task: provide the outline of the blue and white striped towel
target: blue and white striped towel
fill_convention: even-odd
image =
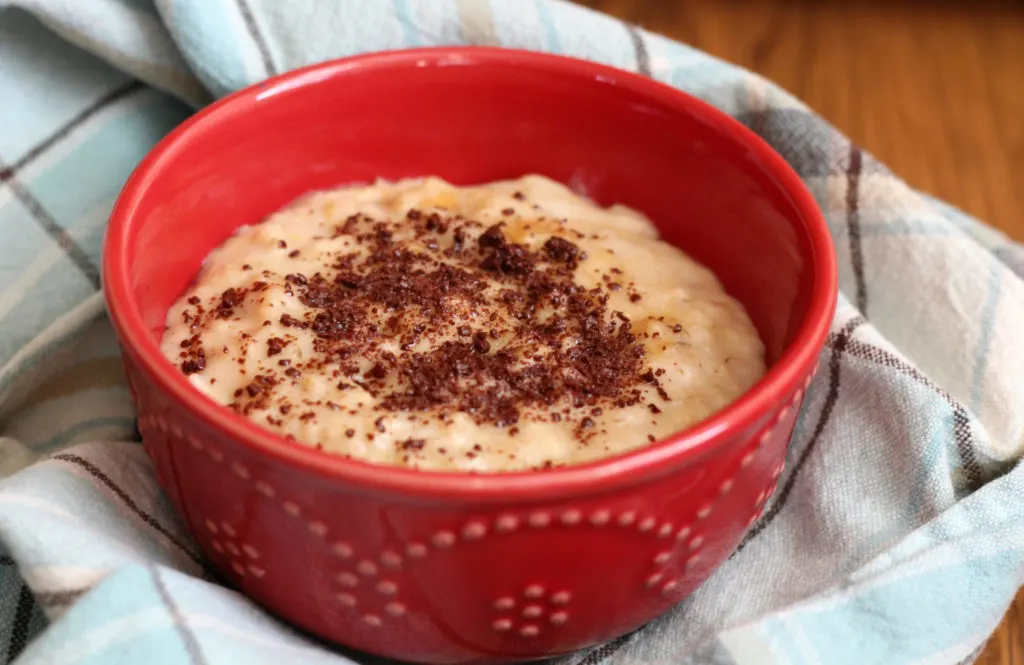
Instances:
[[[739,550],[697,593],[670,614],[611,644],[558,660],[567,664],[686,663],[884,665],[970,662],[995,626],[1024,578],[1024,470],[1016,464],[1024,448],[1024,250],[992,230],[937,201],[916,193],[794,99],[768,82],[687,47],[555,0],[0,0],[0,467],[0,654],[22,665],[115,663],[157,665],[342,663],[354,658],[293,632],[232,591],[219,587],[157,486],[141,448],[99,291],[97,264],[106,216],[129,171],[158,139],[202,103],[277,72],[331,57],[414,45],[491,44],[557,52],[635,69],[692,93],[741,119],[774,146],[804,178],[831,224],[839,256],[843,297],[816,379],[795,432],[780,489]]]

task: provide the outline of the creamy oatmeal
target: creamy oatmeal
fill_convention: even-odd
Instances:
[[[603,209],[547,178],[530,176],[481,186],[457,187],[435,178],[345,188],[308,195],[259,224],[243,228],[208,256],[198,280],[170,310],[162,350],[198,389],[216,401],[297,442],[340,455],[417,468],[493,471],[545,468],[580,463],[643,446],[710,416],[749,389],[765,372],[763,344],[741,305],[727,295],[711,272],[657,237],[655,227],[640,214],[620,206]]]

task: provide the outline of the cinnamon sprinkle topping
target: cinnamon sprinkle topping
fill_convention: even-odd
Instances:
[[[639,404],[645,383],[659,386],[627,317],[608,308],[608,294],[617,284],[585,289],[573,276],[587,256],[575,243],[554,234],[536,251],[507,239],[504,221],[485,228],[475,221],[411,209],[399,220],[377,220],[365,215],[350,215],[334,232],[352,237],[361,249],[326,258],[320,270],[277,276],[277,282],[305,308],[302,314],[281,313],[277,319],[285,328],[306,329],[314,333],[314,354],[295,367],[283,361],[255,376],[230,406],[242,413],[269,406],[276,386],[310,372],[336,377],[338,391],[359,385],[377,399],[376,409],[385,412],[431,412],[443,417],[454,412],[467,414],[477,423],[511,428],[528,412],[538,411],[537,419],[572,420],[579,438],[593,437],[594,420],[588,415]],[[263,278],[246,288],[225,290],[211,315],[225,319],[276,280],[264,270]],[[203,370],[205,359],[198,335],[189,344],[181,369],[187,374]],[[397,230],[414,223],[420,243],[396,242]],[[266,357],[279,355],[290,340],[273,336],[267,340]],[[414,452],[424,446],[422,438],[404,441],[401,449]],[[474,321],[477,312],[490,312],[486,322]],[[376,422],[377,432],[384,432],[383,417]],[[311,410],[301,418],[315,419]]]

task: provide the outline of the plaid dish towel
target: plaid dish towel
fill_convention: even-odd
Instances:
[[[1024,447],[1024,250],[945,204],[917,193],[793,98],[762,79],[677,43],[563,2],[539,0],[0,0],[0,471],[0,658],[20,665],[117,663],[155,665],[338,663],[368,659],[332,650],[288,628],[235,592],[216,586],[201,555],[159,489],[140,446],[111,331],[104,314],[97,267],[104,225],[116,194],[134,165],[160,137],[208,100],[292,67],[359,52],[415,46],[471,43],[535,49],[588,58],[643,73],[696,95],[738,118],[771,143],[802,176],[828,218],[837,246],[843,294],[833,329],[792,441],[780,488],[735,555],[683,605],[631,635],[558,661],[559,665],[613,665],[666,663],[883,665],[969,663],[992,632],[1024,578],[1024,471],[1017,463]]]

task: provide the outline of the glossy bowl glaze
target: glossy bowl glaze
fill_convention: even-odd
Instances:
[[[374,54],[305,68],[242,91],[201,111],[162,141],[138,167],[119,198],[110,222],[103,265],[107,303],[121,343],[143,439],[159,478],[212,563],[230,583],[283,618],[328,640],[384,656],[431,663],[507,661],[564,653],[623,634],[681,602],[733,551],[777,484],[794,420],[826,336],[836,297],[836,266],[826,225],[809,192],[779,156],[743,126],[696,99],[643,77],[595,64],[541,54],[483,48],[445,48]],[[461,185],[530,174],[549,175],[604,204],[625,203],[651,216],[664,236],[716,271],[729,292],[743,302],[767,346],[770,371],[754,389],[713,418],[658,444],[597,463],[554,471],[485,475],[417,472],[345,460],[288,442],[204,398],[161,354],[158,344],[168,308],[195,276],[205,255],[241,225],[254,223],[305,192],[354,182],[435,174]]]

